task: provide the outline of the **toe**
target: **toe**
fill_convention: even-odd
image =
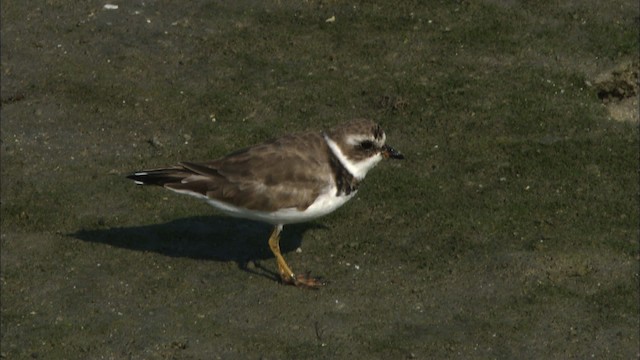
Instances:
[[[321,280],[323,279],[311,277],[308,273],[306,274],[301,274],[296,276],[295,279],[294,285],[298,287],[308,288],[313,289],[317,289],[325,285],[325,282]]]
[[[301,288],[317,289],[327,284],[321,279],[312,277],[308,274],[302,274],[290,276],[282,276],[282,281],[284,284],[291,285]]]

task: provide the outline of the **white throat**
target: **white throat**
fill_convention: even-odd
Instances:
[[[370,157],[359,162],[354,162],[347,158],[338,145],[326,134],[323,134],[325,141],[334,155],[335,155],[343,166],[358,180],[362,180],[370,169],[374,167],[378,162],[382,160],[382,155],[378,153]]]

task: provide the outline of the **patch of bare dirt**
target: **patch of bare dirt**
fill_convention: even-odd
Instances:
[[[597,90],[597,94],[607,108],[610,115],[614,120],[639,123],[639,107],[638,96],[639,92],[638,73],[638,61],[628,61],[600,74],[595,78],[594,85]]]

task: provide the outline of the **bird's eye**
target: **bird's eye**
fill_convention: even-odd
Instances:
[[[373,142],[368,140],[360,143],[360,147],[363,149],[368,150],[373,148]]]

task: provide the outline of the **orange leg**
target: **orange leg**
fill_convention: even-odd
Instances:
[[[283,226],[281,225],[276,225],[271,234],[269,240],[269,246],[276,259],[277,265],[283,283],[293,285],[300,287],[317,288],[325,284],[320,281],[307,275],[295,275],[289,267],[281,253],[279,245],[280,236]]]

